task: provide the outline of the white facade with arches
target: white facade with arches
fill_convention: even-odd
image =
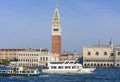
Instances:
[[[83,66],[86,67],[112,67],[116,66],[119,67],[120,65],[120,47],[118,46],[113,46],[113,44],[108,44],[110,45],[95,45],[93,46],[83,47]]]
[[[28,50],[24,51],[20,51],[18,57],[18,65],[21,66],[35,67],[45,66],[45,64],[49,61],[59,61],[59,55],[58,54],[54,54],[47,51],[48,52],[44,51],[41,51],[31,50]]]

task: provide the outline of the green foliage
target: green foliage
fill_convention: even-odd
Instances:
[[[0,63],[6,65],[10,63],[10,60],[6,59],[2,59]]]

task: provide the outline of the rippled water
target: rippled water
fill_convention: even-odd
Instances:
[[[12,77],[0,77],[0,82],[120,82],[120,68],[108,68],[104,69],[100,68],[102,69],[97,69],[94,73],[90,74],[41,74],[40,76],[34,77],[36,76],[32,77],[33,76],[27,77],[18,77],[20,76],[15,77],[11,76]]]

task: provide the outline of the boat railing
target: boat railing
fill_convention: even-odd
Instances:
[[[66,60],[65,62],[64,60],[64,64],[76,64],[78,62],[74,61],[70,61]]]

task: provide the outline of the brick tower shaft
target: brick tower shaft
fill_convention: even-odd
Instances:
[[[61,29],[60,18],[58,10],[58,7],[56,7],[55,12],[53,17],[52,26],[52,53],[56,53],[59,54],[59,61],[61,58]]]

